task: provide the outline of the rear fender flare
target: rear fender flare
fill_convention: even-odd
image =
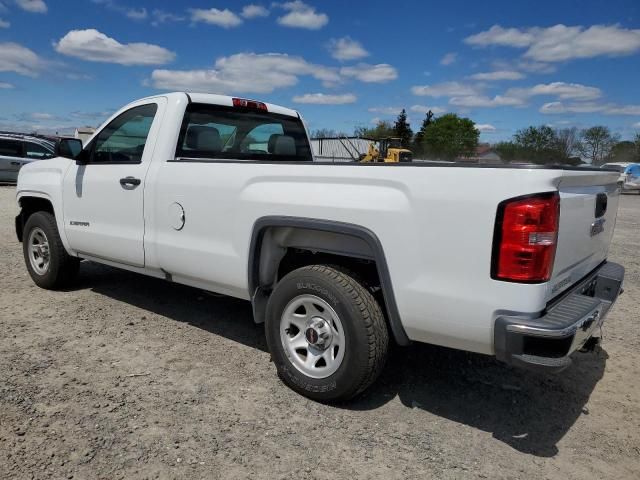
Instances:
[[[410,341],[402,325],[393,289],[391,278],[381,242],[373,232],[365,227],[349,223],[309,218],[281,216],[268,216],[260,218],[254,223],[249,250],[248,273],[248,282],[254,314],[254,318],[257,323],[263,323],[268,295],[264,292],[271,287],[279,264],[288,248],[298,248],[320,251],[349,257],[369,259],[375,261],[385,303],[387,316],[391,330],[397,344],[408,345]],[[267,236],[274,229],[285,229],[284,233],[275,238],[271,235]]]

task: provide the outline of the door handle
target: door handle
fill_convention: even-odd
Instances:
[[[133,176],[127,176],[129,177],[121,178],[119,181],[121,185],[121,186],[125,187],[129,186],[130,187],[135,187],[139,185],[140,185],[141,181],[140,179],[132,177]]]
[[[23,163],[19,162],[13,161],[9,163],[13,166],[19,166]]]

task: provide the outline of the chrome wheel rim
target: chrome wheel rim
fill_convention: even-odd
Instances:
[[[292,365],[299,371],[309,377],[319,379],[325,378],[335,373],[340,366],[344,358],[345,348],[345,333],[339,317],[333,308],[325,300],[313,295],[306,294],[295,297],[287,304],[282,315],[280,325],[280,337],[285,352]]]
[[[38,227],[34,227],[30,232],[28,240],[28,252],[30,264],[33,270],[39,275],[43,275],[47,273],[50,263],[50,256],[49,243],[46,235],[42,229]]]

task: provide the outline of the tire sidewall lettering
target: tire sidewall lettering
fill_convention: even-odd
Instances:
[[[339,305],[340,303],[336,296],[331,293],[328,289],[322,286],[315,283],[304,281],[300,281],[296,283],[296,288],[299,290],[310,290],[314,292],[318,293],[322,295],[324,299],[329,301],[335,305]]]

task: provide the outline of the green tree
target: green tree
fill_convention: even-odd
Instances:
[[[401,140],[402,147],[407,148],[411,145],[413,138],[413,132],[407,120],[407,115],[405,109],[402,109],[401,113],[398,116],[393,128],[394,132],[394,136],[400,138]]]
[[[512,141],[504,141],[498,143],[494,145],[494,149],[499,155],[502,160],[508,162],[519,161],[524,161],[522,149],[519,145]]]
[[[579,154],[578,148],[579,142],[579,132],[577,128],[573,127],[569,128],[555,130],[556,140],[556,148],[561,156],[567,159],[571,158]]]
[[[414,138],[414,143],[413,148],[414,154],[422,154],[424,150],[424,138],[426,130],[432,123],[434,114],[430,109],[423,120],[420,130],[416,134]]]
[[[340,136],[336,130],[324,128],[322,129],[318,129],[314,131],[311,131],[311,137],[314,138],[335,138],[339,136]]]
[[[634,162],[640,162],[640,132],[639,132],[635,134],[634,142],[636,150],[635,158]]]
[[[607,161],[614,162],[632,162],[636,161],[637,157],[637,146],[635,142],[629,141],[621,141],[613,146],[607,159]]]
[[[511,142],[502,142],[495,147],[503,160],[524,162],[540,164],[559,163],[579,163],[579,159],[571,157],[576,152],[577,138],[577,130],[573,129],[555,130],[548,126],[542,125],[540,126],[532,126],[516,131]]]
[[[605,126],[595,126],[582,131],[580,138],[580,152],[582,156],[588,160],[595,166],[599,166],[606,162],[613,148],[619,139],[619,136],[612,134],[609,128]]]
[[[371,128],[363,127],[364,126],[357,127],[354,131],[354,136],[365,138],[370,138],[375,140],[379,140],[384,138],[393,137],[395,133],[393,127],[390,122],[384,121],[378,121],[375,127]]]
[[[426,154],[440,159],[453,160],[461,156],[472,156],[477,146],[480,132],[476,129],[473,121],[467,118],[462,118],[455,114],[450,113],[441,116],[435,120],[424,130],[422,143]]]

